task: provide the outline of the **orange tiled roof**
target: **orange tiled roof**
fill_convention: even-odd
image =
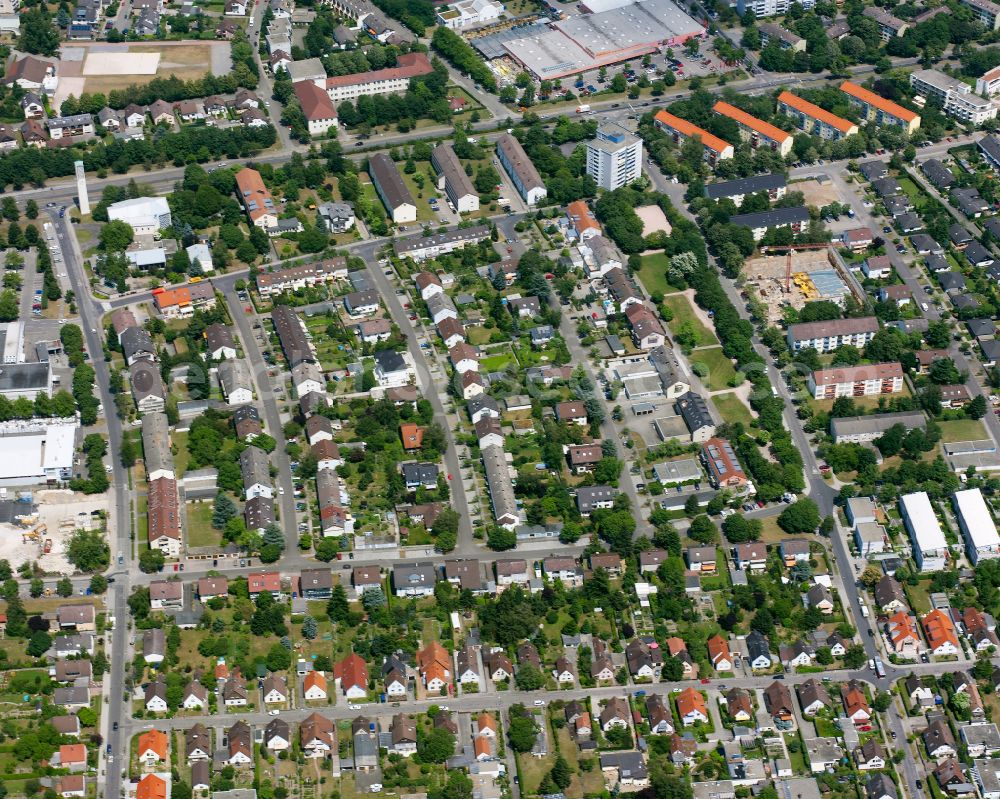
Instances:
[[[732,119],[737,122],[776,142],[780,143],[793,137],[791,134],[776,127],[745,112],[740,109],[720,100],[713,106],[713,110],[717,113]]]
[[[68,763],[85,763],[87,755],[85,745],[81,744],[68,744],[60,746],[59,750],[60,754],[60,760],[64,765]]]
[[[422,669],[427,669],[431,664],[436,663],[442,666],[445,671],[450,671],[451,663],[451,659],[447,651],[438,641],[432,641],[422,650],[418,651],[417,656],[418,665]]]
[[[707,647],[711,662],[714,666],[719,660],[724,659],[732,662],[731,652],[727,642],[719,635],[715,635],[707,641]]]
[[[600,233],[600,226],[584,200],[577,200],[567,204],[567,215],[572,220],[574,228],[578,234],[582,234],[585,230],[594,229]]]
[[[335,665],[335,674],[341,681],[341,685],[344,690],[356,686],[367,690],[368,682],[368,672],[366,663],[357,653],[351,653],[342,661]]]
[[[878,95],[850,81],[846,81],[840,86],[841,91],[856,98],[897,118],[906,122],[910,122],[920,117],[918,114]]]
[[[138,752],[141,757],[147,751],[151,751],[155,753],[160,760],[166,760],[169,741],[168,737],[164,732],[157,730],[149,730],[140,735],[138,743]]]
[[[778,98],[778,102],[783,103],[795,109],[812,118],[829,125],[846,134],[856,127],[854,123],[837,116],[787,91],[783,91]]]
[[[496,733],[497,727],[495,718],[490,713],[483,712],[478,717],[477,722],[479,731],[481,732],[486,729],[490,729]]]
[[[656,121],[688,137],[699,136],[704,146],[716,152],[720,153],[733,146],[723,140],[685,120],[661,110],[655,116]]]
[[[189,288],[182,286],[175,288],[162,290],[154,293],[154,299],[155,303],[160,310],[177,306],[191,305],[191,296]]]
[[[945,643],[951,643],[955,648],[959,648],[959,643],[955,627],[949,616],[939,609],[934,609],[923,618],[922,625],[929,644],[932,650],[936,650]]]
[[[147,774],[142,778],[138,784],[136,792],[136,799],[166,799],[166,784],[164,780],[153,774]]]
[[[688,715],[693,712],[699,712],[707,717],[708,714],[703,695],[694,688],[689,687],[678,693],[677,702],[677,708],[679,713],[682,717]]]
[[[307,691],[314,687],[319,687],[325,694],[327,691],[327,681],[323,673],[315,670],[310,672],[304,677],[303,684],[303,690]]]

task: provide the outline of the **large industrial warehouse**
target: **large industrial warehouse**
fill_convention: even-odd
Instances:
[[[575,16],[545,25],[533,25],[507,31],[499,38],[488,36],[472,42],[488,60],[503,54],[512,58],[538,79],[557,79],[638,58],[664,47],[680,45],[689,38],[702,35],[705,29],[671,0],[590,0],[584,5],[594,13]]]

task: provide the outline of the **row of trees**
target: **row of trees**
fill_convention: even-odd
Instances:
[[[96,373],[92,366],[85,362],[85,356],[82,330],[75,324],[65,324],[60,331],[60,339],[70,364],[74,369],[72,381],[72,393],[80,418],[80,424],[86,427],[95,423],[98,416],[99,401],[94,393]]]
[[[435,31],[432,38],[432,47],[454,66],[458,70],[467,74],[486,90],[492,93],[497,93],[497,84],[495,76],[477,52],[463,38],[453,31],[443,26],[439,26]]]
[[[768,433],[773,459],[766,458],[760,451],[757,441],[745,433],[741,424],[732,425],[725,435],[736,443],[741,461],[753,477],[760,497],[766,501],[778,499],[785,491],[797,492],[803,487],[802,458],[783,422],[784,401],[772,394],[768,376],[763,366],[763,360],[752,344],[753,328],[749,321],[741,319],[737,310],[727,296],[715,271],[706,266],[694,271],[689,280],[696,290],[695,299],[700,306],[712,312],[716,331],[726,355],[736,361],[738,367],[754,385],[750,401],[751,406],[758,414],[757,426]]]
[[[0,188],[12,187],[18,191],[26,185],[44,186],[48,179],[75,175],[74,161],[83,160],[86,170],[102,176],[109,170],[122,175],[137,164],[155,168],[169,163],[180,166],[188,162],[205,162],[219,158],[244,161],[275,143],[276,133],[272,126],[223,128],[195,125],[159,134],[153,137],[139,140],[100,142],[88,150],[80,146],[56,149],[22,148],[7,153],[0,160]]]

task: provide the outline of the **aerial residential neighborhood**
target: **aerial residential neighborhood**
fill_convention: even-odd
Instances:
[[[373,793],[420,799],[589,799],[635,792],[651,799],[1000,799],[1000,632],[1000,335],[1000,183],[1000,7],[984,0],[923,0],[913,3],[634,0],[409,2],[382,0],[0,3],[0,236],[4,270],[0,298],[0,582],[0,799],[351,799]]]

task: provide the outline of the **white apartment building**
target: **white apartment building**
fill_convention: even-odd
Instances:
[[[410,79],[431,73],[432,68],[426,53],[406,53],[397,56],[397,66],[363,73],[330,77],[319,83],[320,87],[325,89],[330,99],[335,106],[344,101],[353,101],[362,95],[393,94],[403,93],[409,88]]]
[[[976,80],[976,93],[990,97],[1000,92],[1000,66],[989,71]]]
[[[742,17],[748,9],[753,12],[757,18],[767,17],[786,14],[794,0],[737,0],[737,13]],[[816,0],[800,0],[800,4],[805,11],[814,7]]]
[[[965,5],[970,8],[975,18],[983,24],[989,30],[995,31],[1000,29],[1000,6],[990,0],[959,0]]]
[[[505,6],[496,0],[460,0],[438,11],[436,16],[438,24],[456,30],[478,25],[482,25],[499,19],[505,11]]]
[[[479,195],[450,144],[442,143],[433,149],[431,155],[432,164],[437,171],[439,176],[438,188],[443,189],[458,213],[471,213],[479,210],[480,203]]]
[[[598,128],[595,139],[587,144],[587,173],[594,178],[600,188],[610,191],[625,185],[641,177],[643,148],[642,140],[618,125],[610,124]]]
[[[816,322],[800,323],[789,326],[787,337],[790,348],[794,351],[811,348],[823,353],[832,351],[843,345],[848,344],[861,348],[871,340],[879,328],[878,320],[874,317],[862,317]]]
[[[911,86],[918,95],[936,98],[942,105],[946,113],[964,122],[977,125],[997,117],[997,107],[987,100],[974,93],[970,86],[937,70],[925,69],[914,71],[910,76]]]
[[[911,541],[914,559],[920,572],[940,571],[945,568],[947,547],[946,538],[926,492],[915,492],[901,497],[899,501],[900,511]]]
[[[501,164],[524,201],[529,205],[534,205],[547,196],[547,190],[541,176],[518,140],[511,135],[505,133],[500,136],[497,142],[496,153]]]
[[[1000,556],[1000,537],[991,513],[979,488],[957,491],[953,496],[955,511],[966,546],[966,551],[970,562],[974,565],[982,558],[991,558]]]
[[[810,391],[815,399],[834,399],[840,397],[856,397],[898,393],[903,389],[903,371],[899,362],[883,363],[816,370],[811,375],[808,382]]]

